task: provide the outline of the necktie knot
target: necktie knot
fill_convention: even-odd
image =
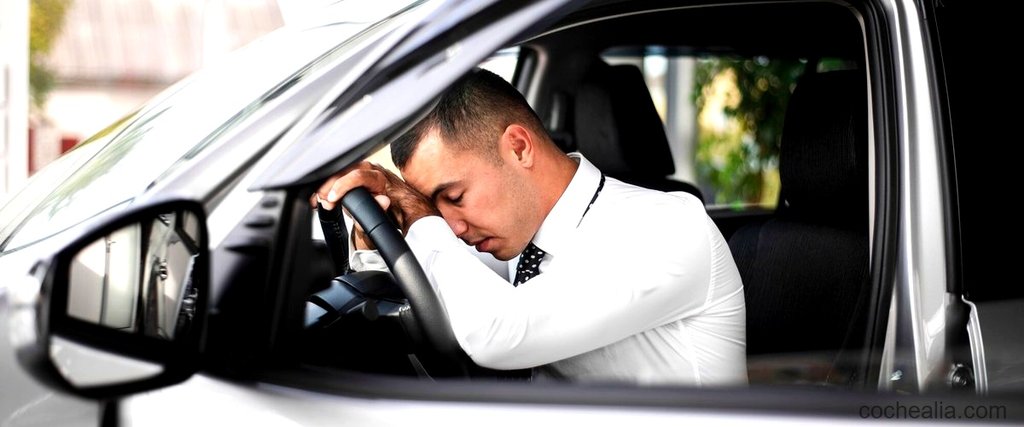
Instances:
[[[534,244],[530,242],[521,254],[517,266],[515,279],[513,283],[516,286],[523,284],[540,273],[539,266],[546,253]]]

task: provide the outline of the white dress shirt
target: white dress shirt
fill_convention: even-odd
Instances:
[[[479,260],[473,249],[457,238],[442,217],[424,217],[411,226],[406,239],[448,312],[453,331],[462,348],[478,365],[496,369],[534,368],[535,377],[552,377],[583,381],[623,381],[645,384],[721,385],[746,383],[745,312],[741,279],[725,241],[697,198],[687,193],[667,193],[646,189],[608,178],[592,206],[587,210],[601,179],[601,172],[581,155],[571,154],[581,165],[532,240],[545,253],[538,276],[515,288],[510,283],[518,258],[502,265]],[[353,252],[353,268],[378,268],[384,264],[370,251]]]

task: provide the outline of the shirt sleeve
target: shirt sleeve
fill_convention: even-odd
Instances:
[[[635,334],[699,312],[709,297],[711,254],[711,244],[705,212],[683,208],[668,201],[669,206],[650,206],[630,220],[631,228],[621,224],[610,228],[607,220],[586,221],[570,248],[562,248],[541,274],[522,286],[514,288],[458,247],[461,243],[440,217],[424,217],[410,228],[407,240],[447,310],[453,330],[462,348],[479,365],[496,369],[520,369],[554,362],[605,346]]]

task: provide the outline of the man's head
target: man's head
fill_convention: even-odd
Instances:
[[[456,235],[479,250],[491,253],[498,259],[510,259],[519,254],[531,239],[575,172],[575,164],[552,143],[536,114],[518,91],[498,76],[484,70],[474,70],[443,94],[431,112],[408,132],[391,144],[392,157],[407,182],[434,202]]]

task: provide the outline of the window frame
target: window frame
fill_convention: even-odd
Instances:
[[[666,388],[638,388],[631,386],[600,385],[588,386],[557,384],[546,385],[478,383],[456,380],[432,382],[340,371],[334,372],[299,367],[265,371],[258,376],[262,382],[334,395],[440,401],[542,404],[720,410],[739,410],[780,414],[812,414],[854,418],[857,409],[868,402],[891,403],[893,395],[871,392],[871,384],[867,384],[866,391],[849,394],[820,393],[819,389],[789,390],[752,388],[720,390],[670,387]],[[883,378],[878,361],[882,361],[895,278],[901,260],[899,256],[900,166],[901,153],[897,144],[902,138],[895,124],[900,107],[892,95],[897,91],[894,81],[897,66],[891,48],[895,44],[889,31],[890,10],[870,2],[850,6],[862,22],[866,47],[866,62],[871,96],[870,133],[872,137],[871,157],[873,173],[869,177],[874,194],[871,230],[871,311],[868,344],[866,381]],[[543,54],[522,49],[520,55],[532,55],[538,64],[517,67],[515,82],[535,92],[537,86],[529,83],[543,65]],[[932,402],[933,397],[922,393],[909,396],[899,395],[905,402]],[[289,189],[289,200],[304,200],[302,193],[306,186]],[[308,216],[300,221],[309,226]]]

